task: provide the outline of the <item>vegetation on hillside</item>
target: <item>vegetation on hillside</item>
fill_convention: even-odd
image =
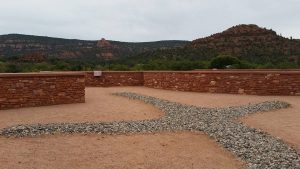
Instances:
[[[61,60],[54,60],[46,62],[36,63],[14,63],[10,62],[0,61],[0,73],[9,72],[11,73],[24,72],[55,71],[81,71],[104,70],[115,70],[126,71],[133,70],[131,71],[152,70],[184,70],[207,69],[211,69],[215,68],[220,69],[256,69],[260,68],[269,69],[276,68],[283,69],[300,68],[299,64],[288,62],[281,62],[277,64],[273,64],[269,63],[265,64],[257,64],[246,61],[233,56],[227,55],[220,55],[210,60],[202,60],[180,59],[159,59],[161,58],[146,60],[144,62],[130,63],[115,62],[97,63],[91,63],[69,62]]]
[[[6,35],[0,36],[0,72],[27,72],[64,70],[71,71],[102,70],[188,70],[213,68],[224,69],[228,68],[233,69],[266,68],[289,69],[296,68],[300,68],[300,40],[284,38],[272,30],[261,28],[255,25],[238,25],[216,34],[190,42],[186,41],[161,41],[155,42],[133,43],[110,41],[103,39],[99,41],[93,41],[73,40],[35,36],[23,35]]]

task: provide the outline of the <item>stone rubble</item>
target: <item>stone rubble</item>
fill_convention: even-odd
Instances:
[[[69,134],[76,133],[89,134],[87,133],[110,134],[151,133],[165,131],[191,131],[195,132],[200,131],[207,133],[210,137],[215,139],[218,143],[241,159],[245,161],[248,167],[254,169],[300,169],[300,155],[299,151],[289,146],[279,139],[257,129],[251,128],[241,123],[236,121],[237,118],[254,113],[286,108],[290,106],[288,103],[277,101],[271,101],[243,106],[223,108],[204,108],[177,103],[148,96],[139,95],[139,94],[123,92],[124,93],[115,93],[114,95],[126,97],[130,99],[141,100],[158,108],[166,114],[158,119],[135,121],[104,122],[96,123],[71,123],[49,124],[18,125],[0,130],[0,135],[8,137],[20,137],[46,135],[61,133]]]

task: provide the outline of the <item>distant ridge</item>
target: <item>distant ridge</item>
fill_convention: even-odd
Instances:
[[[178,47],[182,47],[189,43],[188,41],[177,41],[175,40],[151,42],[135,42],[137,43],[127,42],[111,41],[103,39],[98,41],[86,40],[70,39],[56,38],[41,36],[30,35],[14,34],[10,34],[6,35],[0,35],[0,58],[16,58],[22,61],[41,61],[47,58],[70,59],[91,60],[113,60],[121,58],[127,57],[151,50],[160,49],[174,48]],[[107,45],[100,45],[105,44]]]
[[[35,63],[40,62],[48,62],[52,59],[62,60],[67,62],[74,61],[79,65],[87,64],[90,65],[106,65],[111,63],[115,64],[124,65],[131,67],[135,65],[141,66],[150,63],[154,65],[165,65],[173,61],[180,63],[186,61],[190,62],[209,61],[220,55],[230,55],[244,61],[257,65],[271,65],[286,64],[285,67],[300,67],[300,40],[296,39],[286,38],[279,35],[273,30],[261,27],[254,24],[241,24],[210,36],[193,40],[192,42],[186,41],[175,40],[151,42],[122,42],[103,39],[96,41],[56,38],[38,36],[14,34],[4,35],[0,35],[0,59],[18,63],[29,62]]]
[[[242,24],[240,25],[234,26],[220,33],[217,33],[208,37],[204,38],[197,39],[191,42],[190,46],[188,47],[197,49],[202,48],[206,48],[211,49],[216,51],[220,54],[229,54],[237,56],[241,58],[256,62],[259,61],[270,61],[278,59],[283,59],[292,61],[297,62],[299,58],[300,52],[300,40],[286,38],[279,35],[274,31],[270,29],[262,28],[254,24]]]

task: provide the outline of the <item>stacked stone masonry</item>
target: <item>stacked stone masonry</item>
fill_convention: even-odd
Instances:
[[[0,82],[1,86],[0,91],[0,109],[5,109],[26,107],[30,107],[51,105],[62,104],[77,103],[81,103],[85,102],[85,79],[83,73],[51,73],[47,74],[43,73],[38,73],[34,74],[28,73],[30,74],[0,74]]]
[[[273,71],[202,71],[180,72],[144,72],[144,86],[154,88],[184,91],[202,92],[219,93],[241,94],[260,95],[300,95],[300,71],[278,71]]]
[[[300,70],[280,70],[228,70],[224,71],[216,70],[182,71],[156,71],[134,72],[102,72],[102,76],[98,77],[94,77],[94,72],[86,72],[86,86],[95,87],[127,86],[143,86],[153,88],[183,91],[185,91],[219,93],[242,94],[259,95],[300,95]]]
[[[124,71],[124,72],[115,71],[113,72],[102,72],[102,75],[100,76],[94,76],[94,72],[85,72],[86,84],[86,86],[93,87],[103,87],[122,86],[143,86],[144,77],[143,76],[143,72],[128,72]]]
[[[244,70],[226,71],[202,70],[200,71],[157,71],[135,72],[106,72],[102,72],[101,76],[94,76],[94,72],[68,73],[62,73],[54,72],[50,73],[8,74],[0,74],[0,109],[5,109],[25,107],[41,106],[74,103],[81,103],[85,102],[85,86],[92,87],[132,86],[143,86],[153,88],[183,91],[240,94],[263,95],[300,95],[300,70]]]

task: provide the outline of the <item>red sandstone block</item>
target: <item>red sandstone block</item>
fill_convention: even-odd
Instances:
[[[23,75],[19,75],[10,77],[8,76],[2,77],[0,73],[2,84],[5,88],[0,88],[0,94],[2,102],[0,104],[1,109],[5,109],[9,108],[20,107],[37,106],[57,104],[66,103],[84,102],[84,94],[78,95],[78,91],[82,91],[84,93],[85,84],[83,75],[78,76],[60,75],[57,77],[50,77],[54,74],[48,76],[44,75],[34,74],[32,77],[27,74]],[[60,92],[66,92],[68,97],[63,98],[53,97]],[[53,85],[58,87],[54,89]],[[82,80],[76,80],[81,79]]]

